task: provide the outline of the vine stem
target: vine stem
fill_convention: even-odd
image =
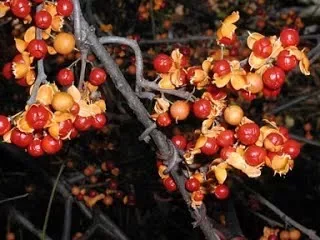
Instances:
[[[11,201],[27,197],[29,194],[30,193],[27,193],[13,197],[5,199],[0,201],[0,204]]]
[[[48,205],[45,217],[45,220],[43,225],[42,234],[41,240],[45,240],[46,235],[46,231],[50,214],[51,208],[55,194],[60,178],[65,167],[65,166],[64,162],[61,166],[58,174],[52,189]]]

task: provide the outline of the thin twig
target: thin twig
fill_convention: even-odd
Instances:
[[[272,227],[278,227],[282,228],[286,227],[282,224],[260,213],[253,211],[250,210],[251,213],[259,218],[263,220],[267,223]]]
[[[12,216],[14,220],[25,228],[30,232],[36,236],[40,239],[43,239],[42,234],[42,232],[38,229],[26,218],[18,211],[16,209],[12,209]],[[45,236],[45,240],[52,240],[51,238],[46,235]]]
[[[27,197],[29,194],[30,193],[27,193],[13,197],[2,200],[0,200],[0,204],[7,202],[12,201],[23,198]]]
[[[139,41],[139,45],[153,45],[162,44],[179,43],[185,43],[194,41],[198,41],[211,40],[214,38],[211,36],[187,36],[189,37],[181,38],[163,39],[156,40],[142,39]]]
[[[45,220],[43,225],[42,234],[42,240],[45,240],[46,231],[49,219],[51,208],[55,194],[60,178],[65,167],[65,166],[64,162],[61,166],[54,184],[52,190],[49,201],[45,217]]]
[[[39,59],[37,62],[37,76],[34,84],[33,85],[30,97],[27,102],[28,105],[31,105],[35,103],[36,101],[36,97],[39,89],[42,83],[46,82],[47,76],[45,73],[44,67],[44,63],[43,59]],[[42,39],[42,31],[40,28],[36,28],[36,39]],[[39,4],[41,5],[38,5],[36,10],[37,12],[43,9],[43,4]]]
[[[78,85],[78,89],[81,90],[82,90],[84,82],[85,76],[86,67],[87,63],[88,49],[86,48],[80,47],[81,51],[81,67],[79,80]]]
[[[304,137],[293,134],[290,134],[290,138],[291,138],[304,143],[318,147],[320,147],[320,142],[307,139]]]
[[[65,240],[69,240],[70,238],[71,232],[72,214],[72,207],[73,199],[71,196],[67,198],[65,202],[65,207],[64,222],[62,238],[60,239]]]
[[[284,222],[288,223],[294,227],[298,229],[305,234],[312,240],[320,240],[320,237],[316,235],[316,231],[307,228],[294,220],[287,215],[278,208],[276,206],[266,199],[261,195],[246,185],[242,179],[236,176],[233,176],[233,179],[237,180],[244,188],[244,189],[253,194],[258,201],[267,207],[281,218]]]
[[[318,90],[314,92],[309,94],[306,94],[297,98],[293,99],[293,100],[286,103],[277,107],[270,111],[270,114],[276,114],[292,106],[308,99],[317,95],[320,95],[320,90]]]

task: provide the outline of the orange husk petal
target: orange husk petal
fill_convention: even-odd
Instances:
[[[277,154],[271,161],[271,167],[275,172],[275,174],[278,173],[281,175],[284,174],[284,175],[290,170],[289,159],[290,161],[290,156],[285,154],[281,156],[277,156]]]
[[[215,83],[215,85],[219,88],[221,88],[227,85],[229,82],[231,78],[231,73],[225,75],[220,77],[215,73],[214,75],[214,79],[213,83]]]
[[[221,40],[224,36],[223,37],[221,27],[217,30],[216,34],[217,36],[217,40]]]
[[[10,7],[6,5],[5,4],[4,2],[0,2],[0,18],[4,17],[8,11],[9,9],[10,11]]]
[[[184,55],[180,53],[179,49],[175,49],[173,52],[172,50],[171,57],[172,58],[174,63],[178,65],[180,65],[181,60],[183,56]]]
[[[85,84],[87,88],[90,92],[94,92],[98,90],[98,86],[95,86],[90,83],[91,82],[88,82]]]
[[[32,22],[32,18],[30,14],[28,15],[23,19],[23,23],[26,24],[30,24]]]
[[[81,100],[80,99],[79,104],[80,109],[78,115],[82,117],[88,117],[93,115],[90,107],[86,102],[87,101]]]
[[[158,173],[161,179],[165,179],[165,178],[169,177],[169,174],[166,174],[164,173],[167,168],[165,165],[160,165],[158,169]]]
[[[199,137],[196,142],[194,149],[199,149],[204,146],[207,141],[207,137],[203,135]]]
[[[75,116],[70,113],[65,112],[55,111],[53,115],[53,122],[58,123],[65,121],[70,119],[70,120],[74,121],[75,120]]]
[[[248,62],[251,67],[251,68],[255,69],[259,69],[260,68],[267,62],[268,58],[260,58],[254,55],[254,53],[252,52],[249,57]]]
[[[48,128],[48,132],[53,138],[58,139],[59,139],[59,124],[56,122],[55,122]]]
[[[54,3],[46,2],[44,6],[44,9],[48,11],[53,18],[56,14],[57,15],[56,5]]]
[[[64,21],[63,17],[58,15],[57,15],[53,17],[51,25],[51,29],[56,32],[61,32],[62,28],[63,30]]]
[[[309,66],[310,68],[310,62],[307,56],[304,52],[301,53],[303,54],[302,58],[299,63],[299,67],[301,72],[305,75],[310,75]]]
[[[25,118],[25,115],[23,115],[16,121],[16,125],[19,130],[20,131],[26,133],[31,133],[35,130],[33,128],[29,126]]]
[[[232,24],[225,24],[223,23],[220,29],[221,29],[220,32],[221,30],[221,35],[230,39],[232,39],[234,33],[237,28],[236,25]]]
[[[72,85],[67,89],[67,93],[72,96],[72,97],[74,101],[74,102],[78,103],[81,99],[81,94],[77,87],[76,87],[73,85]]]
[[[100,107],[95,104],[90,104],[89,106],[91,113],[92,116],[98,114],[102,113],[101,109],[100,108]]]
[[[47,84],[40,86],[39,90],[38,90],[36,99],[37,101],[38,102],[45,105],[50,105],[52,101],[55,92],[54,89],[49,85],[51,84]]]
[[[163,113],[168,111],[170,107],[170,103],[164,98],[156,98],[156,102],[154,108],[155,112],[159,114]]]
[[[12,67],[13,73],[15,77],[15,79],[19,79],[25,77],[27,74],[29,70],[29,66],[25,64],[21,63],[17,63],[13,62]]]
[[[235,90],[244,89],[245,89],[246,85],[246,78],[244,76],[240,75],[238,75],[232,74],[230,81],[232,86]]]
[[[226,24],[231,24],[237,22],[240,18],[239,12],[237,11],[233,11],[230,15],[223,20],[223,23]]]
[[[176,70],[170,74],[170,80],[172,84],[176,87],[179,87],[183,85],[183,83],[180,79],[180,70],[178,69]]]
[[[275,41],[273,45],[273,50],[271,54],[268,58],[270,59],[271,58],[276,58],[283,49],[282,44],[280,40],[281,39],[279,39]]]
[[[170,74],[163,74],[161,75],[162,79],[161,79],[158,84],[160,88],[165,89],[175,89],[174,83],[173,85],[170,79]]]
[[[202,66],[203,72],[204,70],[207,74],[209,72],[212,66],[212,58],[208,58],[207,60],[203,61]]]
[[[214,172],[215,176],[215,177],[217,180],[219,184],[223,184],[225,181],[227,177],[227,170],[224,168],[218,165],[219,166],[213,166],[213,168],[212,168]]]
[[[29,66],[30,66],[33,61],[33,57],[30,57],[30,54],[28,52],[24,52],[22,53],[22,57],[23,59],[25,64]]]
[[[35,39],[36,35],[36,29],[33,25],[32,27],[29,27],[26,31],[24,35],[24,40],[27,44],[28,43],[32,40]]]
[[[47,46],[48,52],[50,55],[54,55],[57,54],[56,50],[51,46]]]
[[[51,30],[51,26],[49,27],[43,31],[42,32],[42,37],[45,41],[46,40],[50,38]]]
[[[102,112],[105,112],[106,110],[106,104],[104,100],[100,99],[101,100],[96,101],[94,104],[99,107]]]
[[[248,177],[253,178],[259,177],[261,174],[261,172],[260,167],[253,167],[247,164],[242,156],[237,152],[232,152],[229,157],[226,161],[228,164],[237,169],[240,170],[248,176]]]
[[[253,33],[249,33],[249,35],[247,39],[247,45],[249,49],[252,49],[254,44],[256,41],[261,39],[265,37],[265,36],[259,33],[255,32]]]
[[[14,128],[12,128],[12,129],[8,131],[8,132],[3,135],[3,142],[10,143],[11,143],[11,135]]]
[[[28,45],[28,43],[21,39],[16,38],[14,39],[15,41],[15,45],[17,49],[20,53],[23,53],[27,47]]]
[[[35,82],[36,76],[36,75],[34,70],[31,70],[27,72],[26,77],[26,83],[30,86]]]
[[[208,76],[206,72],[200,69],[196,69],[194,73],[194,76],[191,78],[190,83],[194,84],[204,81],[208,78]]]

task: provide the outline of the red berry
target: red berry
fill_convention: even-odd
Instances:
[[[259,57],[260,58],[266,58],[270,56],[272,52],[273,48],[273,47],[269,38],[265,37],[255,41],[254,45],[253,43],[253,48],[252,50],[255,56]]]
[[[200,181],[198,179],[194,178],[189,178],[191,179],[186,180],[185,185],[186,189],[190,192],[198,191],[200,188]]]
[[[25,117],[27,122],[29,126],[36,130],[39,130],[44,128],[48,121],[50,117],[50,114],[47,108],[41,104],[39,105],[32,105],[28,110]]]
[[[224,37],[219,40],[220,45],[221,44],[228,45],[232,45],[237,41],[237,37],[236,37],[235,33],[234,33],[231,38]]]
[[[44,152],[41,146],[42,141],[39,139],[35,139],[28,145],[27,150],[28,154],[34,157],[39,157],[44,155]]]
[[[199,202],[203,201],[205,195],[204,194],[200,189],[199,191],[197,191],[193,192],[192,196],[193,200]]]
[[[239,95],[246,101],[250,102],[254,100],[256,98],[256,94],[254,94],[250,92],[243,89],[240,89],[239,91]]]
[[[228,159],[231,153],[236,151],[236,149],[235,148],[231,146],[226,146],[228,147],[223,147],[220,152],[220,157],[224,160]]]
[[[170,125],[172,121],[170,115],[169,116],[168,112],[164,112],[164,113],[159,114],[156,120],[156,121],[158,125],[158,126],[162,127],[166,127]]]
[[[173,136],[171,140],[176,147],[181,150],[184,150],[186,148],[187,144],[187,139],[182,135],[177,135]]]
[[[5,79],[6,78],[8,80],[12,79],[13,77],[12,66],[12,62],[8,62],[3,66],[2,73]]]
[[[0,115],[0,136],[2,136],[7,133],[10,129],[11,128],[11,124],[9,118],[3,115]]]
[[[294,140],[290,139],[291,140],[287,140],[284,144],[282,150],[283,153],[290,155],[291,158],[294,159],[300,154],[300,149],[301,147],[300,143]]]
[[[289,139],[289,132],[287,128],[282,126],[279,127],[279,131],[285,138]]]
[[[223,59],[224,60],[219,60],[214,63],[213,68],[213,72],[217,74],[218,76],[222,76],[227,74],[231,72],[231,68],[229,63],[228,61]]]
[[[176,191],[177,187],[175,181],[170,177],[166,177],[168,178],[163,179],[163,183],[166,189],[170,192],[172,192]]]
[[[211,107],[211,102],[209,100],[205,99],[200,99],[194,102],[192,107],[194,115],[198,118],[203,119],[207,118],[208,117],[210,113],[212,108]]]
[[[26,148],[31,142],[33,139],[33,138],[32,134],[28,133],[26,133],[22,132],[15,128],[11,133],[11,139],[10,137],[11,142],[18,146],[22,148]]]
[[[34,58],[39,59],[43,58],[47,54],[48,50],[46,42],[43,40],[38,39],[34,39],[30,41],[27,48],[28,51]]]
[[[221,184],[219,185],[215,188],[214,193],[217,198],[221,200],[228,198],[230,192],[229,187],[225,186],[227,185]]]
[[[59,135],[62,139],[68,136],[68,134],[72,131],[73,127],[74,129],[72,121],[69,119],[66,120],[59,123]]]
[[[35,19],[34,17],[36,27],[43,29],[46,29],[50,27],[52,22],[52,18],[51,14],[48,11],[42,10],[35,14]]]
[[[280,40],[282,44],[284,47],[291,46],[297,46],[299,43],[300,39],[298,31],[292,28],[286,28],[282,30],[280,34]]]
[[[217,87],[214,85],[209,85],[208,87],[207,85],[206,91],[209,92],[214,100],[219,100],[224,99],[227,95],[226,91],[222,89]]]
[[[266,97],[276,97],[280,94],[281,90],[281,88],[275,89],[275,90],[267,88],[268,87],[264,87],[263,90],[263,95]]]
[[[278,240],[278,237],[276,235],[272,234],[273,235],[269,235],[268,240]]]
[[[273,132],[273,133],[268,134],[264,140],[264,146],[268,151],[275,152],[279,152],[281,150],[282,146],[284,143],[284,138],[278,133]]]
[[[187,75],[186,77],[188,81],[191,81],[192,79],[195,75],[196,70],[201,70],[202,72],[202,67],[200,66],[191,66],[193,67],[189,67],[187,70]]]
[[[69,17],[72,14],[73,10],[73,4],[71,0],[58,0],[57,5],[57,10],[58,14],[59,14],[65,17]]]
[[[41,146],[44,152],[46,152],[48,154],[54,154],[61,150],[63,144],[61,140],[59,138],[58,140],[49,135],[47,135],[42,139]]]
[[[98,68],[96,67],[92,69],[89,76],[89,81],[92,85],[97,86],[98,86],[105,82],[107,78],[106,72],[101,68]]]
[[[70,111],[71,114],[76,116],[76,114],[77,116],[80,110],[80,107],[78,103],[75,102],[71,108]]]
[[[250,145],[246,150],[244,154],[244,158],[247,164],[251,166],[257,166],[261,164],[265,161],[267,154],[266,150],[264,148],[254,145]]]
[[[208,155],[213,155],[218,152],[219,148],[219,147],[217,143],[216,138],[211,138],[207,137],[207,140],[205,144],[200,149],[203,154]]]
[[[97,115],[93,116],[92,126],[96,129],[102,129],[105,125],[107,121],[107,119],[105,115],[106,114],[101,113],[99,114],[95,114]]]
[[[73,83],[74,79],[74,74],[72,70],[68,68],[64,68],[60,70],[57,75],[57,82],[62,86],[69,86]]]
[[[227,147],[233,145],[234,141],[234,132],[231,130],[224,130],[226,131],[222,131],[217,137],[216,140],[217,144],[221,147]]]
[[[263,73],[262,78],[264,85],[268,88],[274,90],[281,88],[285,81],[285,72],[280,68],[275,66],[270,68],[269,68]]]
[[[153,63],[154,69],[159,73],[168,73],[173,63],[173,61],[171,57],[165,54],[159,54],[154,58]]]
[[[108,187],[112,190],[117,190],[118,186],[118,183],[115,179],[111,179],[108,183]]]
[[[11,0],[10,3],[10,8],[12,12],[16,17],[23,18],[27,17],[30,14],[31,10],[30,2],[27,0]]]
[[[241,125],[238,129],[236,133],[239,140],[242,144],[247,145],[251,145],[255,143],[258,139],[260,135],[260,129],[258,125],[254,123],[248,123]]]
[[[297,58],[293,55],[290,55],[290,52],[287,50],[282,50],[279,54],[277,58],[277,60],[276,64],[285,71],[289,71],[294,69],[297,66],[298,62]]]
[[[77,116],[73,124],[74,124],[74,127],[79,131],[87,131],[92,125],[92,119],[93,121],[92,117],[85,117]]]

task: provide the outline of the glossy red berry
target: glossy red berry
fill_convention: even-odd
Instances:
[[[51,14],[48,11],[42,10],[38,12],[35,15],[34,19],[36,27],[43,29],[46,29],[50,27],[52,22],[52,18]]]
[[[281,68],[274,66],[270,68],[269,68],[263,73],[262,78],[264,85],[268,88],[274,90],[281,88],[285,81],[285,73]]]
[[[273,235],[269,235],[268,240],[279,240],[279,239],[276,235],[272,234]]]
[[[41,144],[42,141],[39,139],[35,139],[28,145],[27,150],[28,154],[34,157],[38,157],[43,156],[45,152],[43,150]]]
[[[227,147],[233,145],[234,141],[234,132],[231,130],[224,130],[226,131],[222,131],[217,137],[216,140],[217,144],[221,147]]]
[[[280,126],[279,129],[280,134],[283,134],[281,135],[287,139],[289,139],[289,133],[288,128],[284,127],[285,126]]]
[[[68,136],[68,134],[72,131],[73,127],[74,129],[72,121],[69,119],[66,120],[59,123],[59,135],[62,139]]]
[[[282,44],[284,47],[293,46],[297,46],[299,43],[300,39],[298,31],[292,28],[286,28],[282,30],[280,34],[280,40]]]
[[[166,127],[170,125],[172,121],[170,115],[169,116],[168,112],[164,112],[164,113],[159,114],[156,120],[157,125],[161,127]]]
[[[226,37],[222,37],[219,41],[219,44],[229,45],[228,46],[232,45],[237,41],[237,37],[236,37],[235,33],[234,33],[231,38]]]
[[[275,89],[275,90],[267,88],[268,87],[264,87],[262,93],[263,91],[263,95],[267,98],[269,97],[273,98],[271,97],[276,97],[280,94],[281,90],[281,88]]]
[[[228,159],[231,153],[236,151],[236,149],[235,148],[231,146],[226,146],[228,147],[223,147],[220,152],[220,158],[222,158],[224,160]]]
[[[161,53],[156,56],[153,61],[153,66],[155,70],[159,73],[168,73],[173,63],[173,61],[171,57],[165,54],[163,54]]]
[[[267,154],[266,150],[264,148],[254,145],[250,145],[246,150],[244,154],[244,158],[247,164],[251,166],[257,166],[265,162]]]
[[[208,155],[208,156],[213,155],[218,152],[219,148],[219,147],[215,138],[213,138],[207,137],[207,140],[205,144],[200,149],[203,154]]]
[[[87,117],[77,116],[74,122],[74,127],[79,131],[85,131],[89,130],[89,129],[92,125],[92,117]]]
[[[185,149],[187,145],[187,139],[182,135],[176,135],[174,136],[173,136],[171,140],[174,145],[179,149],[181,150],[185,150]]]
[[[27,0],[11,0],[10,3],[10,8],[12,12],[16,17],[23,18],[27,17],[30,14],[31,10],[31,6],[29,1]]]
[[[230,193],[229,187],[223,184],[219,184],[221,185],[217,185],[214,191],[215,196],[219,199],[222,200],[226,199],[226,197],[227,199]]]
[[[73,4],[71,0],[58,0],[57,5],[57,10],[58,14],[64,16],[64,17],[68,17],[72,14],[73,10]]]
[[[274,132],[269,134],[268,134],[264,140],[263,144],[264,144],[265,149],[272,152],[279,152],[281,150],[282,146],[284,143],[284,138],[278,133]]]
[[[43,2],[45,0],[33,0],[33,2],[38,3],[38,4]]]
[[[245,123],[239,127],[236,133],[237,135],[237,137],[242,144],[247,145],[251,145],[255,143],[258,139],[260,135],[260,129],[258,125],[254,123]]]
[[[198,191],[200,188],[200,181],[196,178],[188,178],[190,179],[186,180],[185,184],[185,188],[190,192]]]
[[[213,68],[213,72],[215,73],[219,76],[223,76],[231,72],[231,69],[230,65],[228,61],[223,59],[224,60],[219,60],[214,63]]]
[[[112,179],[108,182],[108,187],[112,190],[117,190],[118,189],[118,185],[119,185],[117,181],[118,180]]]
[[[41,104],[39,105],[32,105],[28,110],[25,117],[27,122],[29,126],[36,130],[38,130],[43,129],[48,122],[49,118],[50,118],[50,114],[47,108]]]
[[[47,135],[42,139],[41,146],[44,152],[51,155],[55,154],[59,151],[60,151],[63,145],[62,141],[60,139],[56,139],[49,135]]]
[[[206,91],[209,92],[214,100],[219,100],[224,99],[227,95],[226,91],[222,89],[217,87],[214,85],[209,85],[208,87],[207,85]]]
[[[99,114],[97,114],[93,116],[92,125],[95,129],[102,129],[105,125],[107,122],[107,118],[105,114],[101,113]]]
[[[62,86],[70,86],[74,81],[74,74],[72,70],[68,68],[64,68],[60,70],[57,75],[57,82]]]
[[[299,142],[295,141],[296,140],[288,139],[284,144],[282,150],[283,153],[290,155],[291,158],[294,159],[300,154],[300,150],[301,146]]]
[[[8,62],[3,66],[2,73],[5,79],[6,78],[8,80],[12,79],[13,77],[12,66],[12,62]]]
[[[75,102],[71,108],[70,111],[70,113],[74,115],[74,116],[78,115],[79,111],[80,111],[80,107],[78,103]]]
[[[239,91],[239,95],[246,101],[250,102],[254,100],[255,98],[256,100],[256,94],[254,94],[250,92],[243,89],[240,89]]]
[[[192,199],[195,201],[199,202],[203,201],[204,197],[205,197],[204,193],[200,190],[196,191],[195,190],[192,194]]]
[[[253,48],[252,50],[255,56],[259,57],[260,58],[266,58],[270,56],[272,52],[273,48],[271,41],[266,37],[265,37],[255,41],[254,45],[253,43]]]
[[[0,115],[0,136],[2,136],[8,132],[11,128],[11,124],[9,118],[3,115]]]
[[[195,116],[200,119],[204,119],[208,117],[210,113],[212,108],[211,107],[211,102],[209,100],[205,99],[202,98],[194,102],[192,106],[192,109]]]
[[[12,143],[22,148],[26,148],[31,142],[33,139],[33,138],[32,134],[28,133],[25,133],[20,131],[16,128],[11,132],[11,136],[10,139]]]
[[[92,69],[89,76],[89,81],[92,85],[97,86],[98,86],[105,82],[107,78],[106,72],[101,68],[98,68],[96,67]]]
[[[163,183],[165,187],[169,192],[173,192],[176,191],[177,187],[175,181],[170,177],[165,178],[163,179]]]
[[[294,69],[297,66],[298,62],[297,58],[293,55],[290,55],[290,52],[287,50],[282,50],[279,54],[277,58],[277,63],[276,61],[277,66],[278,66],[285,71],[289,71]]]
[[[44,58],[48,51],[47,45],[45,41],[43,40],[38,39],[34,39],[30,41],[27,48],[28,51],[34,58],[39,59]]]

